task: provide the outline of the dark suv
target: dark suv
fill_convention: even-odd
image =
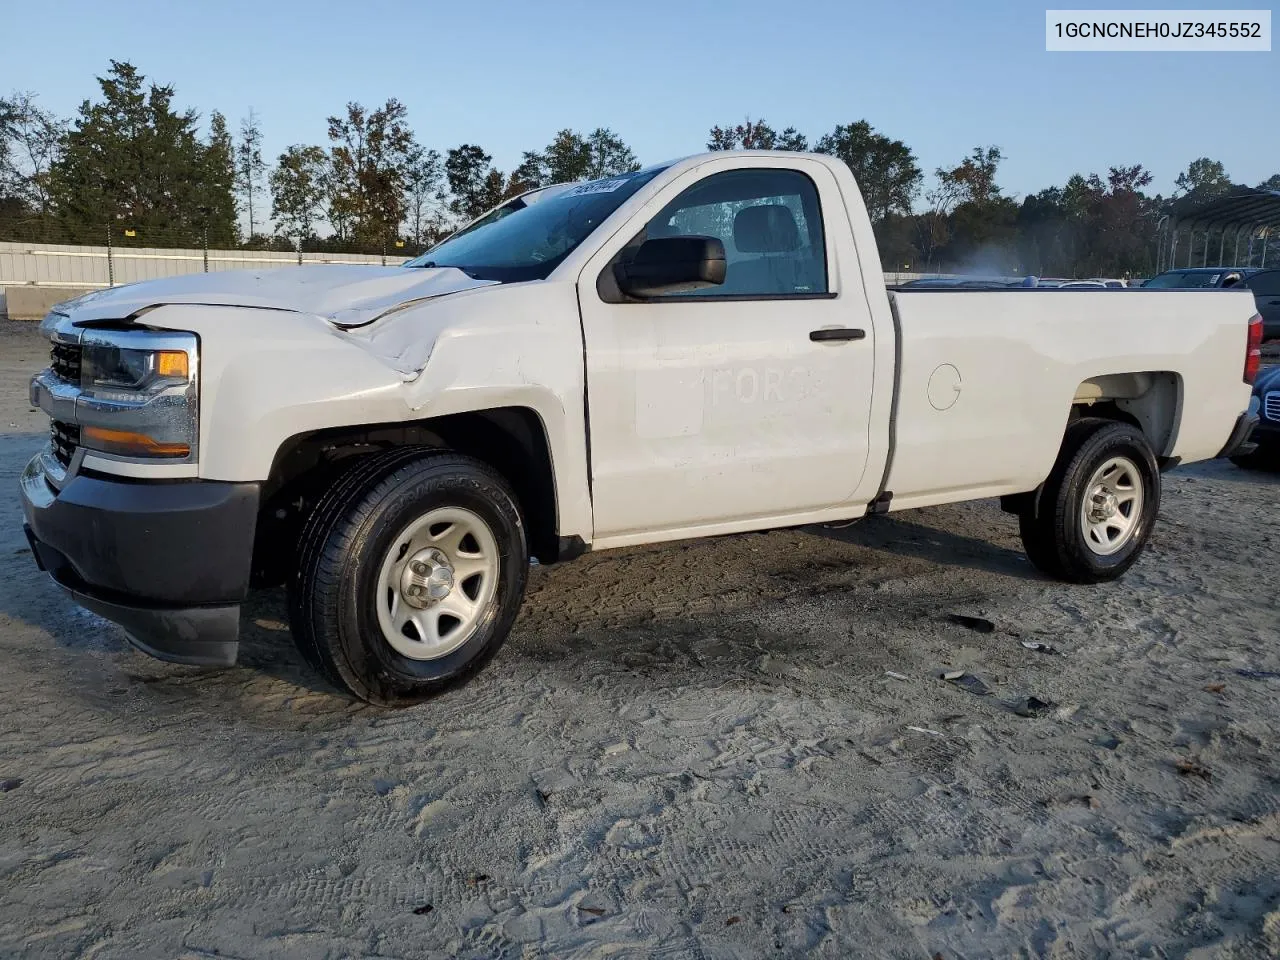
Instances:
[[[1255,382],[1254,391],[1259,403],[1259,420],[1249,439],[1257,447],[1253,452],[1231,457],[1237,465],[1252,469],[1280,469],[1280,364],[1262,368]]]
[[[1244,286],[1253,292],[1259,313],[1263,319],[1263,341],[1280,339],[1280,269],[1201,267],[1168,270],[1150,279],[1143,286],[1147,289],[1237,288]]]

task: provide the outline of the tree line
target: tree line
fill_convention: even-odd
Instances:
[[[176,107],[174,87],[149,81],[130,63],[112,60],[96,99],[84,101],[70,121],[42,109],[31,92],[0,98],[0,238],[102,244],[107,231],[115,242],[154,246],[203,242],[212,246],[409,253],[423,249],[487,209],[537,186],[616,175],[640,168],[634,151],[605,126],[586,133],[563,128],[544,148],[524,152],[518,166],[500,171],[482,146],[466,143],[442,152],[422,144],[408,122],[407,108],[393,97],[375,108],[352,102],[327,120],[327,144],[291,144],[272,162],[263,156],[261,119],[251,110],[233,134],[224,115],[213,110],[203,130],[196,110]],[[971,270],[1067,276],[1147,275],[1155,269],[1157,225],[1174,198],[1212,199],[1235,187],[1220,161],[1200,157],[1178,176],[1173,197],[1149,194],[1152,175],[1142,164],[1109,167],[1105,174],[1087,173],[1019,199],[1007,194],[997,181],[1004,154],[997,145],[978,146],[953,165],[938,167],[930,188],[912,148],[858,119],[812,139],[790,126],[779,131],[760,118],[709,129],[706,149],[810,150],[840,158],[859,180],[886,268],[921,272]],[[1280,191],[1280,173],[1258,186]]]

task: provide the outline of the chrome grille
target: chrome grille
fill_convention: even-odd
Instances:
[[[51,444],[54,457],[65,467],[69,466],[73,455],[80,442],[80,426],[52,419],[51,424]]]
[[[51,352],[51,369],[54,374],[61,379],[79,385],[81,376],[81,346],[77,344],[69,344],[53,342]]]
[[[1265,418],[1276,422],[1280,422],[1280,392],[1273,392],[1266,393],[1263,406],[1263,414]]]

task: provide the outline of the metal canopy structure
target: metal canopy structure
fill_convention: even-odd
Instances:
[[[1186,235],[1186,254],[1183,266],[1266,266],[1268,242],[1280,234],[1280,192],[1240,187],[1207,202],[1186,197],[1174,202],[1168,214],[1160,219],[1157,229],[1157,270],[1168,270],[1178,266],[1179,235]],[[1216,260],[1211,256],[1212,238],[1219,240]],[[1246,242],[1243,261],[1241,255],[1241,240]],[[1203,244],[1196,250],[1198,236]],[[1230,259],[1224,259],[1230,250]]]

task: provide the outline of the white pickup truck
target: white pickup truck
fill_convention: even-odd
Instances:
[[[302,652],[336,684],[375,704],[414,702],[468,678],[496,652],[518,615],[531,557],[548,564],[589,550],[852,518],[991,496],[1018,516],[1029,559],[1046,574],[1080,583],[1118,578],[1139,556],[1158,514],[1162,469],[1241,450],[1257,413],[1249,408],[1261,329],[1250,292],[1037,290],[887,292],[868,214],[849,169],[825,155],[739,151],[697,156],[602,181],[551,186],[504,203],[404,267],[322,266],[192,275],[104,290],[57,307],[45,322],[54,360],[31,383],[31,399],[52,417],[52,438],[21,478],[27,531],[37,560],[79,603],[121,624],[141,650],[180,663],[227,665],[237,658],[239,606],[250,583],[288,583],[293,634]]]

